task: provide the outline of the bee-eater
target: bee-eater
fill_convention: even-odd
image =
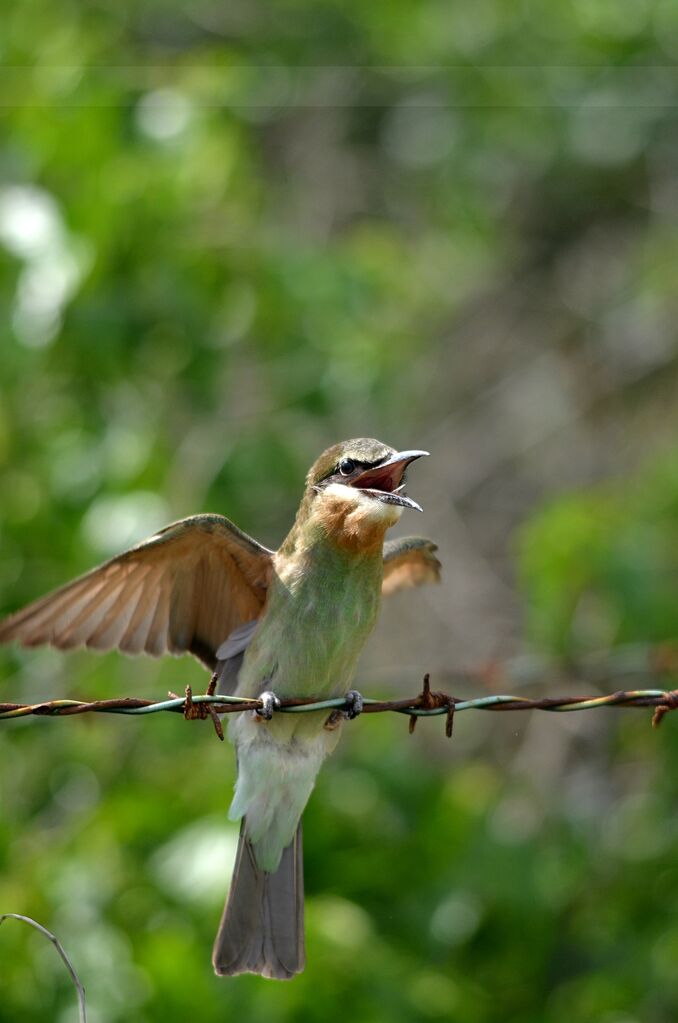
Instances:
[[[406,467],[426,451],[396,451],[374,439],[355,439],[332,446],[311,467],[294,525],[278,551],[267,550],[221,515],[200,515],[183,519],[0,623],[0,642],[16,641],[27,647],[48,643],[62,649],[79,647],[156,655],[191,653],[216,675],[219,692],[263,699],[263,711],[232,714],[228,733],[236,748],[238,773],[229,818],[242,821],[235,869],[213,952],[213,967],[220,976],[248,972],[286,980],[303,969],[305,958],[303,922],[303,870],[300,820],[321,764],[338,742],[342,716],[325,712],[275,713],[279,698],[326,698],[348,694],[351,716],[360,711],[361,695],[349,689],[360,653],[375,623],[382,593],[438,579],[440,567],[432,541],[416,537],[384,542],[386,531],[397,522],[404,508],[421,508],[404,493]]]

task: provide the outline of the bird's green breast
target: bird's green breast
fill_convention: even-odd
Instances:
[[[307,547],[280,554],[275,558],[275,572],[270,589],[268,605],[262,621],[247,651],[240,675],[238,694],[257,695],[265,688],[270,688],[282,697],[324,697],[345,693],[353,677],[359,655],[375,623],[379,608],[383,573],[382,549],[368,553],[359,553],[342,550],[326,538]]]

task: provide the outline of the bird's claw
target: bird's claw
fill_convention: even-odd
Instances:
[[[362,713],[364,705],[364,699],[361,693],[356,690],[349,690],[345,695],[345,715],[348,720],[352,720]]]
[[[266,691],[259,695],[262,706],[255,710],[255,714],[262,719],[268,721],[272,719],[274,711],[279,710],[281,706],[281,702],[274,692]]]
[[[349,690],[344,697],[344,707],[332,710],[323,727],[331,732],[339,728],[345,719],[352,720],[358,716],[363,711],[364,701],[362,694],[355,690]]]

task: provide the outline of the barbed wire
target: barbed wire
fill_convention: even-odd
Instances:
[[[657,728],[667,712],[678,709],[678,690],[658,689],[620,690],[603,695],[530,698],[514,695],[496,694],[466,699],[444,692],[431,690],[429,674],[424,677],[422,691],[414,697],[395,700],[361,699],[362,714],[393,712],[409,716],[411,733],[418,718],[446,715],[446,734],[451,737],[454,715],[469,710],[494,711],[526,711],[533,710],[559,713],[598,709],[605,707],[654,708],[652,723]],[[170,692],[168,700],[158,701],[130,697],[90,701],[55,699],[32,704],[0,703],[0,720],[11,720],[28,716],[59,717],[91,713],[105,713],[139,715],[167,712],[180,713],[187,719],[211,719],[219,738],[224,739],[220,715],[249,711],[269,713],[269,706],[261,699],[215,694],[216,676],[213,676],[206,694],[194,695],[191,687],[187,686],[183,697]],[[304,699],[280,699],[273,713],[329,712],[330,719],[338,720],[343,712],[354,712],[355,698],[343,696],[324,700]]]

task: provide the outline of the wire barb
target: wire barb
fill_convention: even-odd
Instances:
[[[452,736],[454,713],[457,699],[443,692],[432,691],[430,687],[430,673],[426,673],[423,679],[422,690],[415,702],[417,706],[429,712],[446,708],[446,726],[445,731],[448,738]],[[417,715],[414,707],[409,713],[410,717],[409,724],[409,734],[413,733],[416,727]]]
[[[678,690],[674,690],[666,693],[666,702],[657,706],[652,717],[652,724],[653,728],[658,728],[661,724],[664,717],[668,712],[678,709]]]
[[[183,709],[183,715],[186,720],[190,720],[211,718],[216,734],[220,741],[224,741],[224,734],[222,725],[214,706],[210,703],[195,703],[193,699],[192,687],[188,684],[185,688],[185,697]],[[206,695],[213,696],[216,685],[215,676],[213,675],[208,686]],[[176,694],[170,691],[168,694],[170,698],[175,700],[180,699]]]

